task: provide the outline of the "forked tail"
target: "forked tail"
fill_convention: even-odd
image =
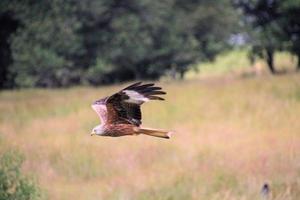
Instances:
[[[169,131],[159,130],[147,128],[140,128],[136,131],[140,134],[143,134],[151,136],[163,138],[168,139],[171,137],[172,132]]]

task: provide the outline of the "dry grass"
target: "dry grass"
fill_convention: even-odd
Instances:
[[[153,102],[145,105],[143,109],[145,126],[160,128],[167,128],[177,131],[171,141],[143,136],[131,136],[119,138],[91,137],[88,132],[99,122],[89,103],[100,97],[110,94],[125,85],[96,88],[77,88],[61,90],[30,90],[0,92],[0,152],[8,148],[17,148],[26,155],[25,171],[36,175],[43,188],[47,191],[50,199],[58,200],[81,199],[151,199],[156,200],[171,199],[175,200],[188,199],[224,199],[233,200],[237,199],[250,200],[260,198],[260,189],[264,182],[270,183],[272,199],[296,200],[300,198],[300,75],[266,76],[248,79],[209,79],[167,83],[160,83],[168,93],[166,102]]]

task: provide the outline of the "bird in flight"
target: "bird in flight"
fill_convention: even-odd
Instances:
[[[98,100],[93,103],[92,107],[98,115],[101,121],[101,124],[92,129],[91,135],[106,136],[116,137],[128,135],[136,135],[143,134],[163,138],[169,139],[171,132],[167,131],[141,127],[141,118],[142,118],[140,106],[145,102],[152,100],[164,100],[163,98],[157,95],[164,95],[167,93],[163,91],[161,87],[157,87],[152,83],[142,84],[142,82],[138,82],[131,85],[112,95]]]

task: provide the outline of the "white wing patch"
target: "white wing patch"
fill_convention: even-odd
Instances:
[[[122,91],[128,96],[129,96],[129,99],[125,100],[125,102],[137,104],[139,104],[139,105],[145,102],[149,101],[149,98],[148,98],[141,94],[135,91],[131,90],[126,90]]]
[[[99,104],[94,104],[90,107],[92,107],[98,115],[102,123],[106,123],[107,119],[107,109],[105,105]]]

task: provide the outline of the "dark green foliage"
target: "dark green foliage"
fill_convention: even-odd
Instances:
[[[297,69],[300,70],[300,1],[298,0],[286,0],[282,2],[281,3],[281,7],[282,15],[284,16],[281,22],[284,32],[285,40],[288,43],[286,49],[298,56],[298,62]]]
[[[30,179],[22,174],[20,169],[24,159],[18,152],[14,151],[8,151],[0,156],[0,200],[29,200],[44,199],[39,188],[35,183],[35,182]]]
[[[21,1],[15,0],[1,0],[0,5],[0,16],[5,16],[6,22],[11,21],[16,22],[14,27],[3,27],[8,30],[3,45],[0,45],[0,50],[4,50],[12,58],[7,61],[3,75],[5,82],[1,83],[1,87],[57,87],[78,84],[90,84],[94,85],[136,79],[157,79],[171,69],[183,76],[191,65],[202,60],[209,60],[214,59],[215,55],[228,47],[228,40],[237,21],[236,15],[229,0],[208,1],[200,0],[196,1],[192,0],[183,1],[177,0],[87,0],[83,1],[71,0],[49,0],[39,1],[25,0]]]
[[[8,87],[10,86],[9,75],[8,66],[12,64],[12,60],[10,44],[8,40],[11,33],[16,31],[16,29],[18,25],[17,21],[15,20],[11,17],[11,13],[7,12],[6,13],[2,13],[0,16],[0,22],[1,26],[0,31],[0,67],[0,86],[4,87]]]
[[[80,69],[75,67],[74,58],[80,54],[80,39],[75,32],[80,26],[76,19],[75,12],[75,8],[70,1],[55,0],[35,1],[26,0],[22,1],[14,0],[5,0],[0,2],[0,13],[5,13],[9,12],[11,18],[17,21],[18,25],[16,31],[12,33],[8,39],[10,43],[10,47],[13,61],[9,68],[9,77],[14,87],[25,87],[38,86],[47,87],[68,85],[72,82],[79,83],[78,76]]]
[[[221,27],[225,22],[230,28],[235,20],[229,1],[219,1],[212,3],[208,3],[205,1],[176,1],[172,0],[156,1],[145,0],[100,1],[89,0],[81,3],[78,10],[82,24],[80,33],[83,37],[83,44],[86,50],[84,62],[79,65],[89,68],[86,78],[88,82],[98,83],[127,80],[132,79],[155,79],[159,77],[169,70],[175,68],[177,72],[184,73],[192,63],[205,59],[213,59],[215,55],[223,49],[226,43],[225,39],[229,37],[231,28],[225,31],[218,31],[217,27]],[[96,71],[103,68],[104,64],[109,67],[104,73],[93,73]],[[99,68],[99,63],[103,66]],[[220,5],[222,5],[222,14]],[[98,66],[96,69],[92,66]],[[214,8],[209,10],[206,8]]]
[[[251,42],[252,48],[252,53],[260,57],[265,58],[272,73],[276,73],[273,63],[273,59],[275,51],[285,50],[289,51],[298,56],[298,69],[300,69],[300,0],[253,0],[249,1],[241,0],[237,0],[235,4],[242,8],[246,16],[245,18],[246,22],[250,23],[253,28],[250,34],[252,38]]]

